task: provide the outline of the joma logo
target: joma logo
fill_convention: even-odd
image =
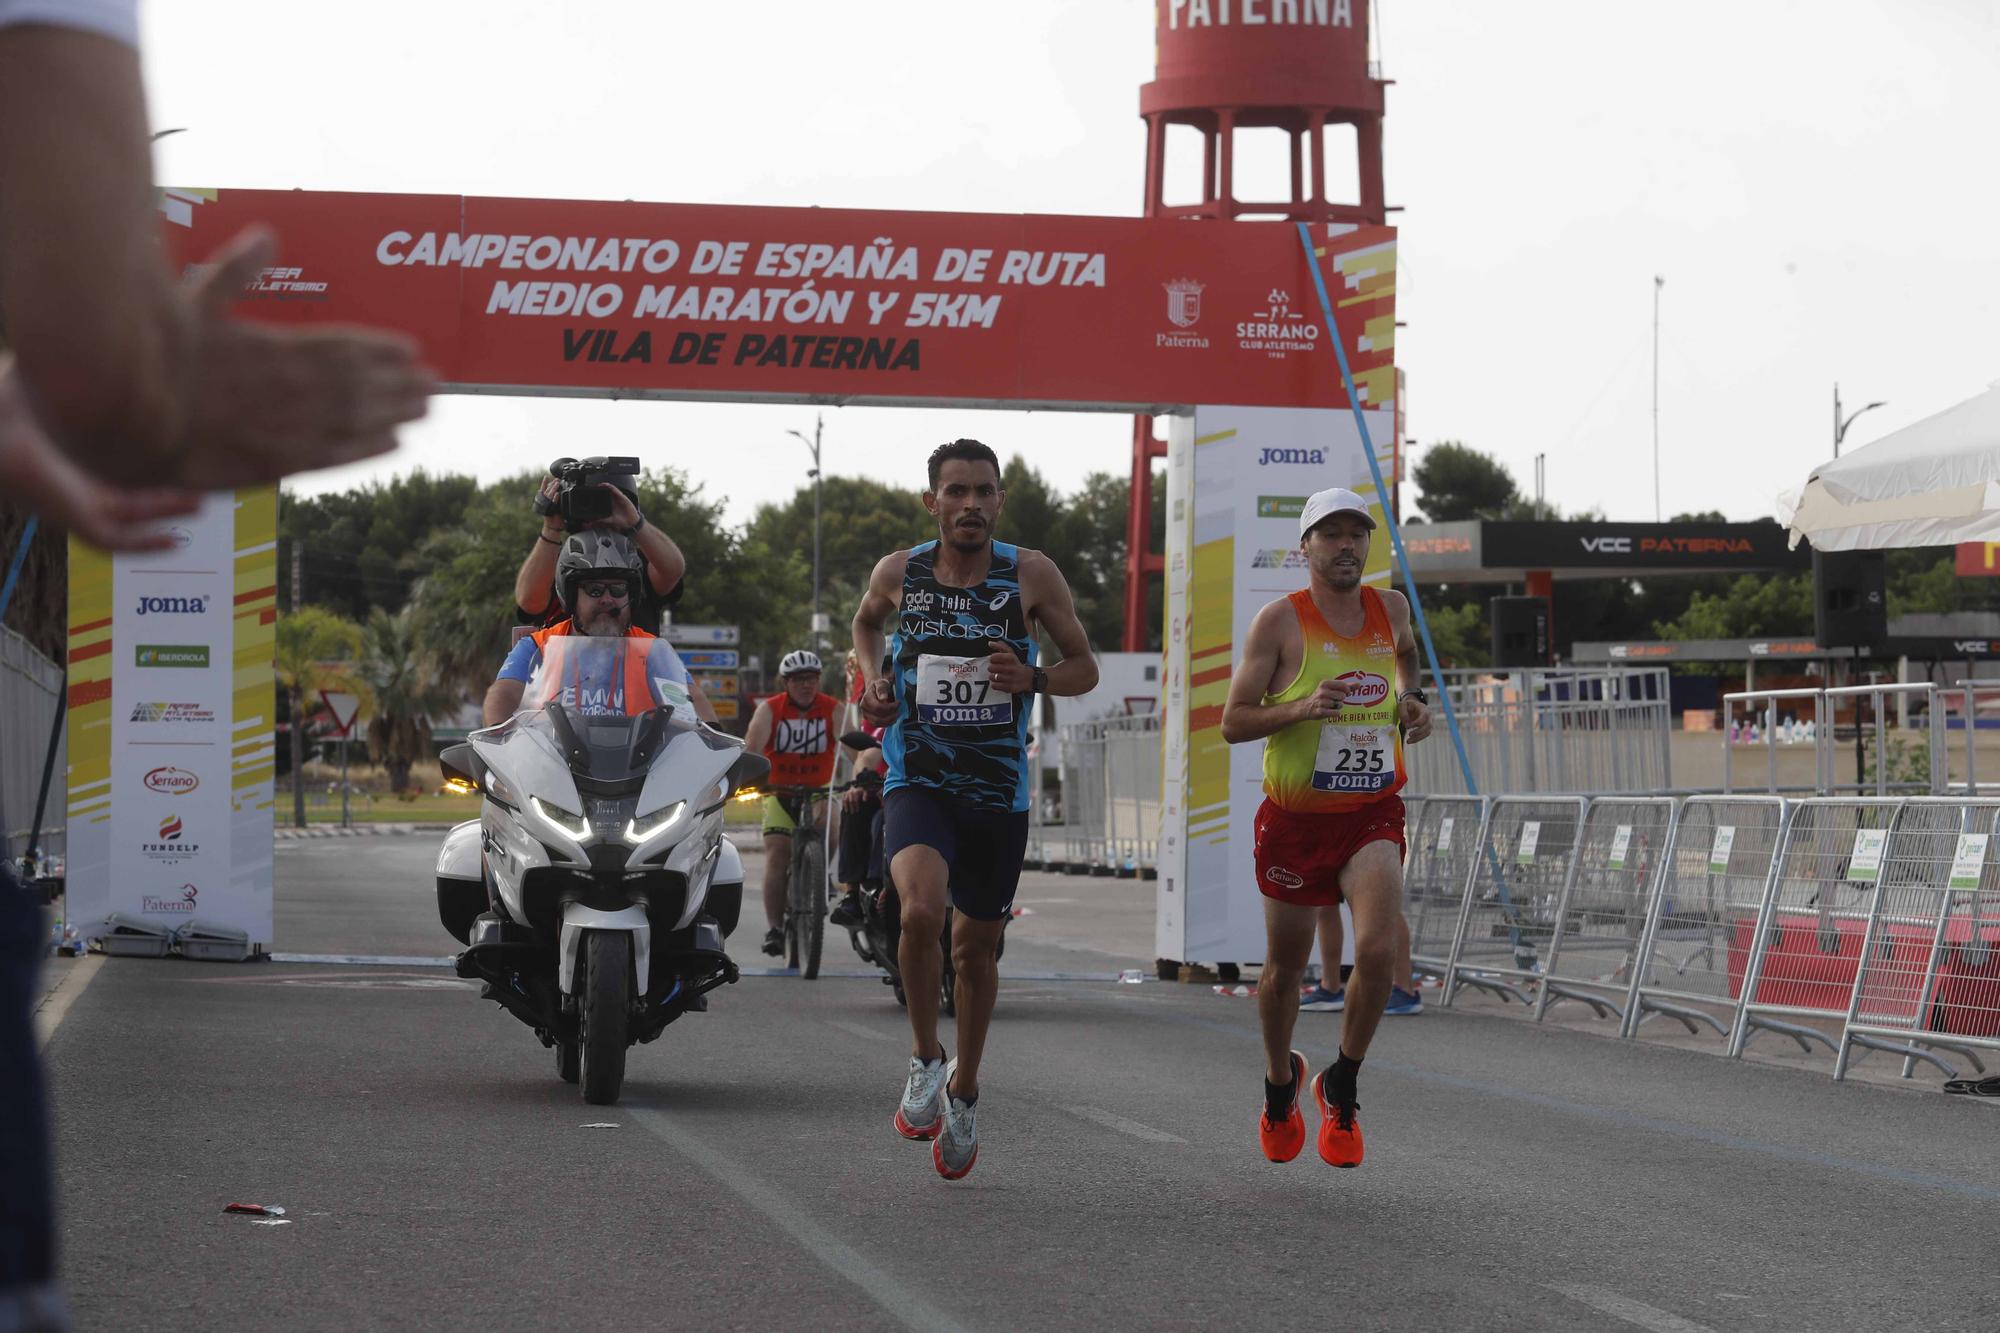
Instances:
[[[1276,463],[1283,464],[1298,464],[1325,465],[1325,451],[1321,449],[1275,448],[1266,448],[1261,451],[1258,461],[1260,466]]]

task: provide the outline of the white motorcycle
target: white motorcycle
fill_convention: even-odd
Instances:
[[[550,639],[514,717],[442,752],[446,778],[483,794],[481,817],[450,830],[437,861],[437,895],[443,927],[468,946],[457,958],[458,975],[483,981],[482,997],[496,1000],[554,1049],[560,1077],[580,1084],[586,1102],[609,1105],[619,1097],[629,1045],[653,1040],[681,1015],[707,1009],[706,993],[740,975],[722,946],[740,914],[743,872],[735,847],[722,833],[724,807],[737,790],[763,782],[769,761],[696,719],[683,687],[659,675],[658,640],[561,636]]]

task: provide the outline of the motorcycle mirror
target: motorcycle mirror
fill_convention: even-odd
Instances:
[[[838,742],[845,747],[859,751],[878,747],[881,743],[878,739],[859,729],[842,734]]]
[[[472,746],[462,742],[448,747],[439,755],[440,768],[447,787],[462,792],[476,792],[481,790],[481,784],[475,775],[480,765]]]
[[[768,778],[771,771],[771,761],[764,755],[746,751],[737,757],[727,775],[732,792],[762,784]]]

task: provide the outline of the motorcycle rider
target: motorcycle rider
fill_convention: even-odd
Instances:
[[[831,783],[837,755],[835,743],[841,706],[836,698],[820,691],[823,663],[811,648],[787,652],[778,665],[785,689],[758,702],[745,734],[745,750],[766,755],[773,765],[769,781],[775,786],[826,787]],[[784,951],[783,923],[795,829],[804,816],[805,797],[771,792],[765,797],[762,826],[765,854],[763,893],[768,929],[762,948],[767,955],[778,956]],[[821,828],[826,817],[824,798],[814,798],[813,813]]]
[[[562,635],[635,638],[649,641],[646,677],[658,703],[676,702],[660,696],[659,680],[682,686],[698,718],[712,726],[718,722],[712,706],[671,645],[631,625],[632,607],[644,573],[644,559],[624,535],[592,529],[573,534],[564,542],[555,570],[557,594],[571,617],[519,640],[501,667],[482,704],[482,726],[493,727],[513,715],[550,639]],[[626,682],[622,678],[599,683],[577,682],[575,706],[581,711],[623,711]]]

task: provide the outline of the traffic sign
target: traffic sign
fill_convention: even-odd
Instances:
[[[727,669],[733,671],[739,668],[739,652],[734,649],[690,649],[679,654],[683,663],[692,670],[708,670]]]
[[[342,692],[321,690],[320,698],[335,721],[334,735],[342,737],[349,735],[359,713],[361,700],[358,695]]]
[[[672,644],[734,646],[740,642],[739,627],[734,625],[693,625],[676,623],[662,626],[661,636]]]
[[[698,672],[695,675],[705,692],[713,699],[718,696],[734,698],[739,694],[739,686],[738,677],[733,673]]]
[[[737,700],[728,698],[711,698],[710,702],[719,720],[734,720],[740,715]]]

